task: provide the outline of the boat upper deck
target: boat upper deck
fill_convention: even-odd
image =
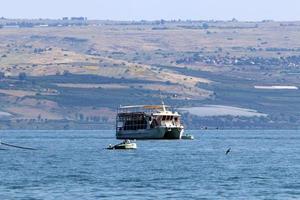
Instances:
[[[120,106],[118,109],[118,113],[150,113],[157,112],[166,111],[167,108],[170,108],[170,106],[164,105],[134,105],[132,106]]]
[[[171,116],[181,116],[176,112],[174,112],[167,109],[168,108],[172,108],[169,106],[167,106],[163,104],[161,105],[144,105],[126,106],[120,106],[117,113],[118,113],[118,116],[135,115],[145,114],[151,116],[149,115],[158,116],[164,116],[162,115]]]

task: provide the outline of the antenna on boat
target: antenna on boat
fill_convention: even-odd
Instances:
[[[160,92],[160,96],[163,109],[164,112],[166,112],[166,110],[164,102],[162,97],[161,90]]]

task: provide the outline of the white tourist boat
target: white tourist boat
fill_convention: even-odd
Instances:
[[[120,106],[117,113],[116,122],[116,138],[119,139],[180,139],[184,131],[184,127],[181,123],[180,118],[180,114],[169,110],[170,107],[163,104],[161,105],[146,105],[124,106]]]

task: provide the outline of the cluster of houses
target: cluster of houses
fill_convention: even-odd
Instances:
[[[207,55],[193,54],[195,55],[179,59],[175,62],[178,64],[192,64],[197,62],[204,63],[210,65],[216,65],[221,66],[219,65],[228,66],[249,66],[253,65],[258,66],[274,66],[295,67],[300,67],[300,56],[290,56],[284,57],[282,56],[277,58],[277,57],[266,58],[257,56],[255,57],[250,57],[245,56],[241,57],[219,56],[215,55]]]

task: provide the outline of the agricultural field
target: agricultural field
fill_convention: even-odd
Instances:
[[[273,128],[296,129],[300,128],[300,42],[299,38],[300,22],[276,22],[272,21],[252,22],[224,21],[153,21],[129,22],[107,21],[87,21],[83,24],[64,24],[60,21],[33,21],[19,20],[8,23],[27,24],[34,23],[25,27],[5,27],[6,20],[0,20],[0,82],[0,129],[113,129],[117,106],[121,105],[140,104],[159,104],[162,97],[166,103],[171,105],[182,113],[184,123],[188,129],[204,128],[244,129]],[[49,26],[37,26],[48,22]],[[247,112],[252,112],[257,114],[252,115]],[[200,114],[205,111],[209,114]]]

